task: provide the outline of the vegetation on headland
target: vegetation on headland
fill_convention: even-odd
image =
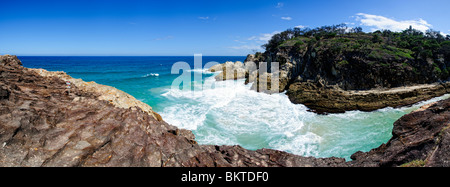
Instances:
[[[438,31],[429,30],[424,33],[411,27],[401,32],[396,32],[388,30],[377,31],[369,33],[364,33],[360,27],[350,28],[343,24],[319,27],[314,29],[306,28],[299,28],[289,29],[283,32],[276,34],[265,44],[262,47],[266,49],[266,53],[275,54],[282,48],[290,47],[299,52],[311,50],[326,52],[327,56],[334,57],[344,56],[343,59],[336,61],[337,65],[346,65],[350,64],[352,60],[345,58],[345,56],[350,56],[353,58],[365,59],[368,63],[373,65],[388,66],[395,64],[400,64],[405,67],[409,67],[413,71],[417,73],[420,67],[416,62],[428,62],[434,66],[433,70],[437,77],[444,79],[450,75],[450,65],[446,62],[450,61],[450,35],[444,36]]]
[[[366,33],[360,27],[350,28],[343,24],[330,26],[325,26],[313,29],[305,28],[295,28],[276,34],[263,46],[264,52],[248,55],[246,62],[279,62],[280,92],[285,91],[291,101],[297,104],[303,104],[314,111],[320,113],[335,113],[353,110],[371,111],[387,107],[396,107],[409,105],[448,93],[450,93],[447,88],[450,83],[450,36],[444,36],[438,31],[430,30],[423,32],[410,27],[400,32],[385,30]],[[430,90],[419,89],[414,88],[403,92],[392,92],[386,93],[380,92],[383,90],[410,86],[427,86]],[[364,95],[358,95],[344,94],[345,91],[355,92],[372,90],[372,94]],[[250,73],[247,77],[248,82],[258,82],[257,76]]]

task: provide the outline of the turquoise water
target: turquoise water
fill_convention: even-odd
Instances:
[[[20,57],[25,67],[36,68],[42,68],[52,71],[64,71],[75,78],[81,78],[86,81],[94,81],[98,83],[113,86],[130,94],[153,107],[156,112],[160,113],[165,121],[181,128],[192,130],[200,144],[228,145],[239,145],[252,150],[263,148],[277,149],[304,156],[327,157],[335,156],[349,159],[350,155],[358,151],[368,151],[381,145],[390,139],[394,122],[402,116],[416,109],[425,104],[441,99],[450,97],[449,95],[417,104],[413,106],[395,109],[387,108],[371,112],[350,111],[343,114],[319,115],[307,111],[305,106],[292,104],[285,94],[266,94],[254,92],[249,89],[251,85],[244,85],[244,80],[216,82],[213,74],[198,68],[190,71],[191,75],[202,75],[201,84],[192,84],[193,87],[204,88],[196,92],[171,87],[172,81],[179,76],[170,74],[172,63],[183,61],[193,66],[195,57]],[[243,61],[246,57],[203,57],[203,63],[214,61],[221,63],[228,61]]]

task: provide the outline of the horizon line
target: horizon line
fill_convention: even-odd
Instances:
[[[14,56],[23,57],[194,57],[194,55],[16,55]],[[201,55],[204,57],[245,57],[248,55]],[[11,55],[9,54],[3,54],[6,55]]]

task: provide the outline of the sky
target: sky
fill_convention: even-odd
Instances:
[[[198,0],[182,1],[166,0],[162,1],[150,0],[145,1],[129,0],[124,1],[114,0],[95,0],[59,1],[41,0],[37,1],[11,0],[2,0],[0,15],[0,55],[5,54],[24,56],[190,56],[201,53],[205,56],[245,56],[256,51],[263,51],[261,45],[265,44],[273,34],[295,27],[308,27],[312,28],[328,25],[345,23],[350,27],[362,27],[365,32],[372,32],[379,29],[387,29],[398,31],[405,29],[410,25],[421,30],[433,29],[445,34],[450,33],[449,16],[450,1],[446,0],[334,0],[307,0]]]

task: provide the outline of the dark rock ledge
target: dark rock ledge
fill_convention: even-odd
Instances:
[[[136,106],[125,108],[118,107],[110,101],[99,99],[100,95],[96,92],[89,92],[74,85],[68,92],[64,80],[56,76],[50,77],[41,76],[35,71],[21,66],[21,62],[14,56],[0,56],[0,167],[11,166],[150,166],[158,167],[195,166],[219,167],[223,166],[242,167],[291,167],[378,166],[399,166],[404,164],[410,166],[449,166],[450,132],[450,100],[441,101],[425,110],[406,115],[394,124],[393,137],[388,143],[367,153],[358,152],[352,156],[355,161],[347,162],[339,158],[321,158],[303,157],[276,150],[262,149],[255,151],[247,150],[239,146],[198,145],[191,131],[179,129],[165,122],[155,113]]]

